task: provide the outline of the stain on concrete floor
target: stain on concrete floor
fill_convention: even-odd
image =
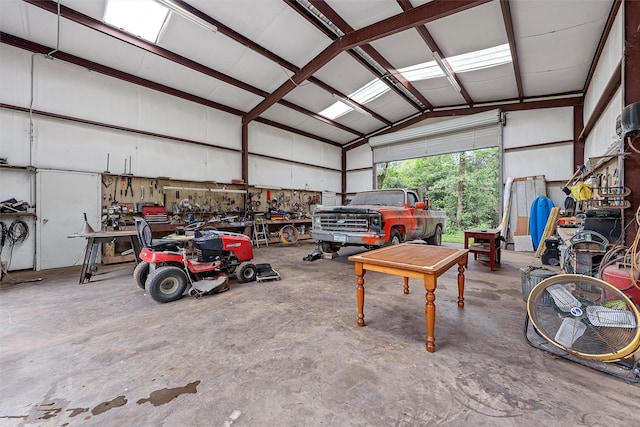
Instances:
[[[492,273],[485,262],[470,260],[466,275],[465,309],[456,307],[457,273],[453,268],[439,279],[436,294],[436,353],[425,352],[424,291],[412,278],[410,295],[402,295],[402,278],[371,272],[365,276],[365,328],[356,326],[355,275],[346,257],[361,250],[346,247],[335,260],[301,261],[316,245],[303,241],[298,246],[256,248],[254,262],[269,263],[282,275],[279,281],[240,283],[232,279],[230,291],[198,299],[186,297],[170,304],[157,304],[132,281],[133,263],[100,267],[94,281],[78,286],[79,268],[10,274],[0,285],[0,426],[70,425],[291,426],[375,426],[470,425],[478,426],[583,425],[635,425],[640,417],[640,386],[550,355],[527,344],[522,334],[526,307],[521,295],[519,267],[540,264],[530,253],[503,252],[502,264]],[[6,281],[40,276],[44,280],[14,284]]]

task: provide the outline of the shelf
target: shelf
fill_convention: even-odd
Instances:
[[[15,217],[36,217],[36,214],[33,212],[22,212],[16,213],[12,212],[10,212],[5,213],[0,213],[0,217],[10,217],[8,218]]]

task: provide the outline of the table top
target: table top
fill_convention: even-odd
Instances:
[[[399,268],[409,271],[424,273],[437,273],[447,269],[457,262],[468,253],[468,249],[460,249],[409,243],[403,243],[403,244],[390,246],[356,255],[350,256],[348,260],[354,262],[360,262],[365,264]]]
[[[501,229],[486,229],[474,228],[476,229],[471,229],[465,230],[465,234],[481,234],[492,235],[496,235],[501,233]]]
[[[91,233],[76,233],[66,236],[69,238],[81,237],[86,238],[100,238],[117,237],[136,236],[136,230],[118,230],[116,231],[95,231]]]

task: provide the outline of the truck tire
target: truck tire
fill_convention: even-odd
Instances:
[[[328,242],[321,242],[321,248],[322,252],[327,253],[336,253],[339,251],[340,247],[339,245],[334,243]]]
[[[400,234],[398,231],[394,230],[391,233],[388,243],[389,246],[394,245],[396,245],[402,243],[402,239]]]
[[[434,235],[426,239],[426,242],[431,245],[440,246],[442,242],[442,229],[441,225],[437,225],[435,230]]]

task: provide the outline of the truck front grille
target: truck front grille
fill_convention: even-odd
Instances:
[[[367,215],[341,214],[316,214],[320,219],[320,229],[324,231],[360,232],[364,232],[368,231],[368,219]]]

